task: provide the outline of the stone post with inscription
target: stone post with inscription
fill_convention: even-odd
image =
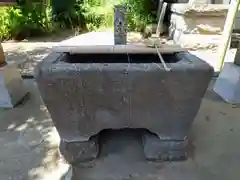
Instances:
[[[120,44],[126,44],[127,42],[127,30],[126,13],[126,7],[121,5],[116,5],[114,9],[114,43],[115,45]]]

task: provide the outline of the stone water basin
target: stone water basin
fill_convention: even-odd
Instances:
[[[193,121],[197,113],[204,95],[212,76],[213,70],[208,64],[187,52],[166,53],[162,53],[163,58],[170,71],[166,71],[160,61],[157,53],[141,52],[101,52],[96,51],[93,53],[85,51],[86,52],[53,52],[40,63],[36,69],[36,79],[41,96],[49,111],[60,136],[61,140],[60,150],[68,162],[72,164],[78,161],[90,160],[97,157],[99,149],[98,138],[97,134],[103,130],[108,129],[121,129],[125,128],[138,129],[146,129],[146,133],[142,137],[144,151],[147,159],[152,160],[181,160],[186,158],[187,135]]]

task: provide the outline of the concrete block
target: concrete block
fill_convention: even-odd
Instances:
[[[225,63],[223,68],[213,88],[214,91],[218,94],[227,102],[232,104],[236,104],[240,103],[240,66],[234,65],[236,64],[232,63],[228,62],[230,63]]]
[[[17,68],[14,64],[8,64],[0,68],[0,108],[12,108],[25,96],[27,92],[25,88],[24,87],[22,79],[20,74]]]

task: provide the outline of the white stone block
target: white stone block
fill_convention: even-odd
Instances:
[[[23,81],[20,74],[18,70],[14,64],[9,64],[2,67],[0,67],[0,108],[12,108],[25,96],[27,92],[25,88],[24,89]]]
[[[173,41],[177,44],[180,44],[182,47],[187,48],[192,50],[196,49],[215,49],[217,48],[219,43],[221,39],[221,35],[207,35],[197,34],[199,35],[193,34],[185,34],[180,31],[176,30],[172,34]]]
[[[223,30],[225,22],[225,16],[216,16],[210,17],[202,16],[186,16],[175,13],[173,13],[171,14],[171,18],[170,23],[172,28],[173,27],[177,30],[179,30],[183,32],[183,33],[198,34],[220,34]]]
[[[213,88],[214,91],[218,94],[227,102],[232,104],[236,104],[240,103],[240,66],[238,66],[233,63],[225,63],[223,68],[217,79]]]

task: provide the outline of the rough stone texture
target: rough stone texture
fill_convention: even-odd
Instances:
[[[79,163],[80,162],[89,161],[94,159],[98,156],[99,150],[99,145],[98,138],[96,135],[94,138],[93,136],[90,140],[83,142],[67,142],[61,141],[60,146],[60,151],[63,156],[64,156],[65,160],[69,162],[71,164]]]
[[[145,128],[155,133],[163,140],[183,140],[186,136],[200,105],[201,101],[212,75],[213,69],[206,63],[188,53],[178,53],[175,55],[163,55],[168,65],[171,70],[170,72],[166,72],[157,58],[154,63],[129,64],[128,62],[124,63],[103,63],[108,61],[112,58],[104,59],[110,56],[106,54],[101,60],[100,55],[92,55],[88,54],[84,56],[75,55],[67,57],[61,54],[53,53],[40,64],[37,69],[36,80],[43,99],[46,104],[62,140],[68,142],[80,142],[88,140],[92,136],[104,129],[135,128]],[[86,61],[92,59],[102,63],[75,63],[81,60]],[[142,55],[135,59],[143,61],[146,56]],[[67,63],[67,61],[72,60],[73,63]],[[174,60],[180,60],[175,63]],[[131,61],[131,55],[129,60]]]
[[[143,134],[143,140],[144,152],[147,159],[150,160],[154,161],[161,160],[170,160],[168,161],[177,160],[184,160],[187,158],[186,149],[187,144],[187,140],[177,140],[179,141],[173,140],[162,140],[156,135],[152,133],[147,132]]]

